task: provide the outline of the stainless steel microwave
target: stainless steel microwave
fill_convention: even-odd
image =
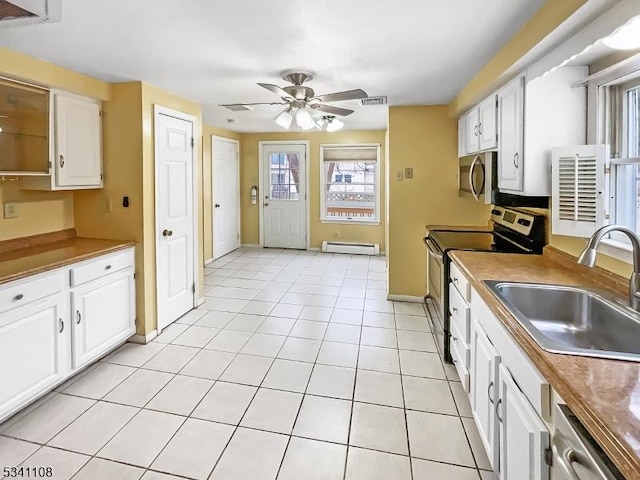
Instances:
[[[474,198],[476,201],[487,204],[491,204],[493,199],[492,192],[492,172],[494,164],[495,152],[485,152],[480,154],[462,157],[458,159],[458,196],[463,197]]]

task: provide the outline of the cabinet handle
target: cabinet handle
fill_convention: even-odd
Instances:
[[[456,307],[452,307],[452,313],[455,314],[459,311],[458,310]]]
[[[453,276],[452,280],[456,285],[458,282],[458,280],[455,276],[454,278]]]
[[[500,423],[504,422],[503,421],[503,420],[500,416],[499,410],[502,403],[502,399],[499,399],[497,403],[495,405],[495,412],[496,416]]]
[[[454,342],[457,342],[458,338],[454,336],[451,337]]]
[[[24,297],[24,295],[23,294],[19,294],[15,296],[14,295],[13,301],[19,301],[23,299]]]
[[[61,154],[59,157],[59,162],[60,168],[63,168],[65,163],[64,158],[65,157]]]
[[[64,330],[64,321],[61,319],[59,319],[59,331],[61,334]]]
[[[515,168],[519,168],[518,165],[518,153],[517,151],[514,155],[513,159],[513,163],[515,167]]]
[[[478,125],[478,129],[479,135],[482,135],[482,123],[479,123]]]
[[[79,311],[77,311],[77,319],[76,324],[78,324],[78,326],[81,322],[82,316],[81,317],[81,312]]]
[[[494,383],[495,382],[491,381],[488,387],[487,393],[489,400],[491,404],[494,404],[492,389],[494,385]]]
[[[474,135],[477,136],[478,136],[478,125],[475,125],[474,128]]]
[[[110,264],[106,266],[105,269],[106,270],[110,270],[112,268],[112,264],[111,266]]]

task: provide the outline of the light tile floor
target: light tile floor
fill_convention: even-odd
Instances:
[[[385,258],[245,248],[221,258],[205,269],[206,300],[203,306],[186,314],[148,345],[127,344],[0,426],[0,465],[53,466],[55,479],[128,480],[212,479],[217,480],[389,480],[475,480],[493,478],[466,400],[454,369],[440,362],[423,305],[385,301]]]

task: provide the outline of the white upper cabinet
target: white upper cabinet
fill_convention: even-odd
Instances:
[[[478,109],[479,115],[479,124],[478,124],[480,143],[480,150],[482,151],[495,149],[497,146],[497,117],[496,96],[493,95],[481,103]]]
[[[495,149],[497,145],[497,122],[496,99],[495,95],[491,95],[477,107],[475,107],[459,119],[459,149],[458,156],[460,157],[482,151]]]
[[[65,190],[102,188],[101,107],[100,102],[96,100],[60,92],[51,92],[52,102],[51,114],[52,134],[52,141],[50,147],[51,170],[49,176],[23,178],[21,182],[21,188],[39,190]]]
[[[101,125],[100,110],[100,105],[92,100],[55,94],[55,101],[55,161],[56,181],[57,187],[100,187],[102,183]]]
[[[498,188],[502,191],[521,192],[523,181],[523,124],[524,120],[523,109],[523,77],[519,77],[507,85],[498,92],[499,139],[498,144]]]
[[[536,78],[529,78],[523,75],[510,82],[498,92],[498,187],[501,192],[527,196],[551,196],[551,148],[569,145],[583,145],[586,141],[586,96],[585,87],[578,85],[588,74],[588,67],[578,66],[558,68]]]

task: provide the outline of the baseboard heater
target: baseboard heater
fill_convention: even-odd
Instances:
[[[337,242],[329,241],[322,241],[322,251],[330,253],[360,254],[363,255],[380,255],[380,249],[379,244],[367,243]]]

